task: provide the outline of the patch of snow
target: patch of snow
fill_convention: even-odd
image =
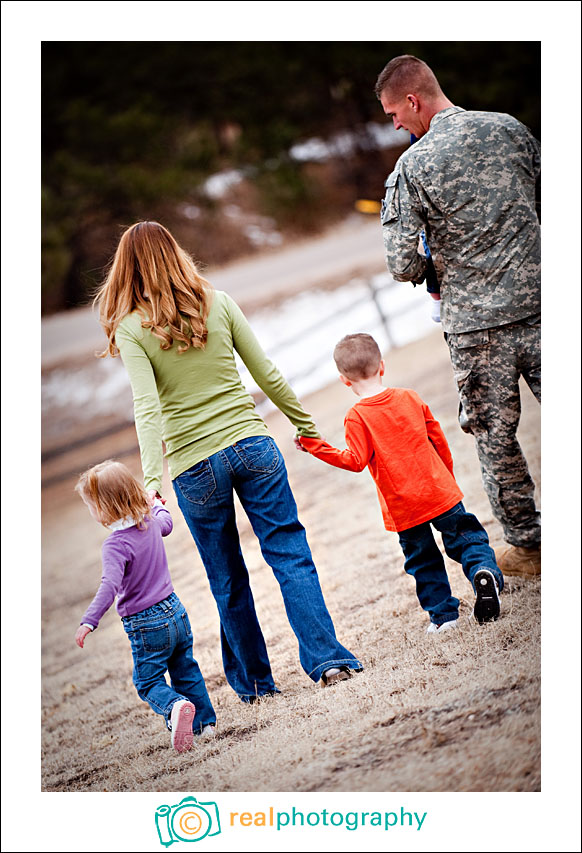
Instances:
[[[267,230],[258,224],[250,224],[244,228],[247,238],[256,246],[278,246],[282,244],[283,240],[282,236],[279,232],[272,230]]]
[[[347,157],[359,149],[376,150],[404,145],[411,140],[409,134],[403,130],[396,130],[390,123],[382,124],[371,122],[366,124],[365,131],[342,131],[325,140],[316,136],[292,146],[289,153],[293,159],[302,162],[322,162],[334,157]]]
[[[232,187],[240,183],[244,177],[241,171],[237,170],[226,170],[212,175],[204,182],[203,187],[204,192],[210,197],[214,199],[218,199],[224,197],[230,189]]]
[[[201,208],[195,205],[189,204],[183,204],[180,209],[183,215],[187,218],[193,220],[199,218],[201,214]]]

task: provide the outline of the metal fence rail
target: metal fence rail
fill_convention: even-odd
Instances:
[[[380,301],[379,294],[399,288],[401,284],[392,280],[381,286],[374,284],[374,279],[366,279],[365,283],[369,291],[353,301],[350,306],[351,310],[372,301],[376,309],[379,322],[383,328],[390,348],[397,346],[391,330],[392,321],[413,310],[417,310],[417,305],[411,302],[394,311],[387,315]],[[308,326],[301,328],[301,335],[307,338],[311,334],[321,331],[325,326],[345,313],[345,308],[339,308],[329,313]],[[309,366],[296,373],[286,373],[285,377],[290,385],[310,375],[319,364],[319,360],[314,360]],[[266,352],[269,358],[296,343],[296,335],[288,337],[268,348]],[[256,402],[261,403],[267,399],[263,391],[259,390],[252,394]]]

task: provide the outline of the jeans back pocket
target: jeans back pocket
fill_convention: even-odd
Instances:
[[[216,479],[209,459],[205,459],[181,474],[176,478],[175,482],[183,497],[192,503],[200,505],[205,504],[216,490]]]
[[[280,461],[280,457],[278,449],[273,440],[266,436],[243,439],[235,443],[233,447],[243,465],[251,472],[262,473],[271,473],[275,471],[278,466]]]
[[[144,627],[139,629],[145,650],[150,651],[163,651],[169,649],[170,645],[170,632],[169,623],[167,622],[160,625],[151,627]]]

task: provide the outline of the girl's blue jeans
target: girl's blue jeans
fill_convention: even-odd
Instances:
[[[133,680],[140,698],[148,703],[155,712],[163,716],[168,725],[172,707],[177,700],[186,699],[195,705],[194,731],[199,733],[204,725],[216,723],[216,716],[208,695],[204,680],[197,662],[193,657],[193,639],[189,619],[185,609],[176,594],[172,592],[166,599],[136,614],[122,618],[122,622],[131,644],[134,665]],[[172,685],[168,686],[165,676],[167,671]]]
[[[289,485],[283,457],[272,438],[264,435],[243,439],[203,460],[176,478],[173,483],[178,503],[196,543],[207,574],[220,616],[223,665],[228,682],[242,700],[247,701],[276,690],[264,638],[257,617],[247,569],[242,555],[235,516],[234,492],[236,492],[258,538],[264,559],[271,567],[280,586],[288,619],[298,641],[300,661],[305,672],[316,683],[327,668],[342,665],[358,670],[363,666],[337,639],[332,621],[324,600],[304,529],[298,520],[296,504]]]
[[[481,569],[488,569],[495,576],[500,592],[503,587],[503,576],[497,565],[494,552],[489,543],[487,533],[476,517],[465,510],[464,505],[460,502],[449,510],[425,523],[400,532],[399,538],[405,557],[405,571],[415,579],[417,595],[421,605],[429,614],[431,622],[441,624],[458,618],[459,600],[452,595],[442,555],[435,541],[431,525],[441,533],[444,548],[447,556],[461,564],[465,575],[474,588],[474,576]]]

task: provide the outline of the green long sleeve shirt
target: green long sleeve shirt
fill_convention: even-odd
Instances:
[[[137,310],[123,318],[116,331],[115,340],[132,386],[135,422],[139,442],[145,487],[161,492],[163,463],[162,440],[165,444],[170,477],[174,479],[200,461],[243,438],[270,434],[266,424],[256,411],[254,400],[242,383],[233,352],[238,353],[259,387],[289,419],[300,435],[319,437],[318,432],[310,416],[305,412],[288,383],[263,351],[240,308],[224,291],[213,291],[212,303],[207,322],[208,338],[204,349],[191,348],[180,354],[175,343],[169,350],[161,350],[160,341],[149,329],[142,328],[142,314]]]

